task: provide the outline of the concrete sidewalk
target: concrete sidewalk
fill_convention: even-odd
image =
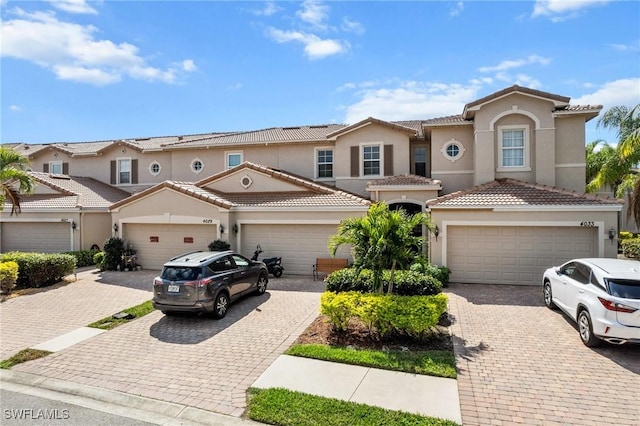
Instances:
[[[305,393],[349,401],[422,415],[450,420],[462,424],[457,382],[455,379],[451,379],[397,372],[310,359],[285,355],[281,355],[256,381],[252,386],[258,388],[284,388]]]

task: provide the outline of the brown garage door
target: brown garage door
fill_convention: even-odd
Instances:
[[[1,252],[16,251],[52,253],[71,251],[71,230],[69,222],[47,222],[43,223],[27,222],[14,222],[10,223],[2,223],[1,236]]]
[[[138,262],[144,269],[162,269],[163,264],[173,257],[183,253],[199,250],[208,250],[207,246],[217,238],[217,225],[163,224],[125,224],[122,236],[126,245],[132,244],[135,250],[137,250]]]
[[[313,267],[316,258],[326,258],[330,257],[327,246],[329,237],[337,232],[337,225],[298,224],[288,225],[244,224],[242,228],[242,254],[249,257],[253,255],[256,245],[260,244],[264,252],[260,255],[259,260],[268,257],[279,256],[283,258],[284,273],[296,275],[312,275]],[[340,251],[336,257],[348,257],[347,249]]]
[[[447,231],[447,265],[451,270],[451,282],[511,284],[539,284],[544,270],[562,263],[573,258],[597,256],[597,228],[565,227],[514,227],[448,226]]]

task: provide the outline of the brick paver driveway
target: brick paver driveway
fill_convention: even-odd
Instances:
[[[448,289],[459,373],[458,378],[463,425],[506,425],[517,424],[552,425],[640,425],[640,345],[615,346],[605,345],[591,350],[583,345],[572,322],[559,311],[552,311],[543,306],[541,288],[533,287],[462,284],[455,284]]]
[[[245,411],[247,389],[259,376],[301,333],[318,314],[320,292],[324,290],[323,282],[283,277],[279,279],[271,278],[267,293],[261,296],[249,296],[232,305],[224,319],[218,320],[195,316],[166,317],[158,311],[41,359],[14,367],[15,370],[183,404],[220,413],[239,416]],[[150,291],[153,271],[107,272],[99,274],[98,282],[80,280],[55,291],[64,291],[70,300],[86,285],[95,288],[107,287],[113,294],[96,293],[92,306],[95,314],[91,319],[84,317],[74,325],[79,327],[153,297]],[[21,318],[21,333],[29,333],[30,303],[23,306],[31,296],[3,302],[2,328],[5,329],[5,318]],[[66,309],[65,321],[77,310],[73,307],[48,305],[49,309],[38,313],[55,322],[58,313]],[[99,305],[110,304],[109,297],[121,297],[118,290],[124,294],[129,294],[131,301],[106,312]],[[145,289],[142,299],[130,293],[135,283],[141,283]],[[12,308],[19,304],[21,312]],[[8,336],[3,332],[3,343]],[[77,306],[84,313],[84,306]]]

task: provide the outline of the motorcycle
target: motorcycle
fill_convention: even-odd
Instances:
[[[262,262],[267,266],[268,272],[278,278],[282,275],[284,268],[282,265],[282,261],[281,257],[273,257],[271,258],[262,259]],[[257,247],[251,260],[258,261],[258,255],[263,252],[259,244]]]

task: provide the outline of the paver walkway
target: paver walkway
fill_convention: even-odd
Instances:
[[[188,315],[167,317],[158,311],[41,359],[17,366],[12,370],[30,373],[177,403],[239,417],[246,408],[246,390],[259,376],[302,332],[318,314],[320,293],[324,286],[322,282],[314,283],[307,279],[289,279],[271,279],[269,291],[263,296],[249,296],[232,305],[224,319],[215,321],[206,317]],[[108,273],[105,280],[144,278],[147,286],[151,287],[152,271]],[[81,326],[107,315],[96,313],[93,318],[82,321]],[[131,303],[107,311],[111,314],[135,303]],[[145,292],[142,299],[151,299],[151,292]],[[76,283],[65,287],[80,286]]]
[[[459,284],[448,289],[459,373],[458,382],[463,422],[464,426],[525,424],[534,425],[594,425],[640,425],[640,345],[616,346],[605,345],[596,349],[587,348],[581,342],[574,326],[567,317],[558,311],[551,311],[543,305],[541,288],[537,287]]]

